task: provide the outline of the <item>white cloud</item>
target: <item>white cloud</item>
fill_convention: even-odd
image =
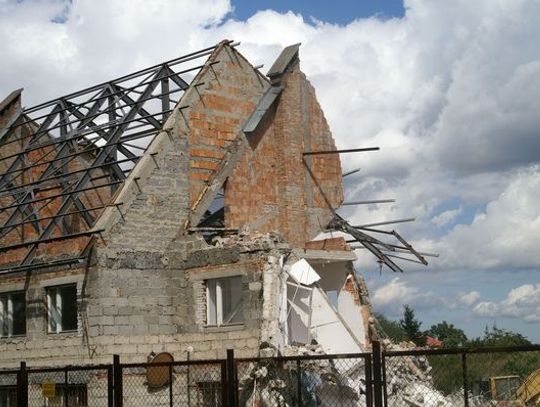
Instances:
[[[407,303],[415,298],[419,291],[414,287],[408,286],[406,282],[402,281],[398,278],[394,278],[387,284],[377,289],[372,296],[372,302],[377,306],[385,306],[397,303]]]
[[[448,210],[441,213],[431,219],[431,222],[437,226],[437,227],[441,227],[446,225],[455,220],[457,216],[461,215],[462,209],[460,206],[459,208],[453,209]]]
[[[526,322],[533,323],[540,323],[540,284],[525,284],[509,291],[507,297],[499,303],[490,301],[478,303],[473,309],[474,314],[484,317],[509,317],[522,319]]]
[[[470,225],[458,225],[450,233],[435,244],[435,250],[441,253],[440,267],[486,268],[534,268],[540,264],[540,213],[538,203],[540,199],[540,168],[534,167],[528,170],[518,172],[504,191],[494,200],[488,203],[485,211],[477,215]]]
[[[472,291],[465,293],[461,293],[458,297],[458,301],[462,304],[469,307],[479,301],[480,297],[481,297],[479,292],[477,291]]]
[[[268,68],[283,46],[302,41],[301,65],[313,82],[340,148],[376,145],[383,147],[382,152],[348,155],[344,168],[362,167],[361,173],[348,179],[347,192],[351,199],[397,198],[397,204],[359,207],[346,214],[355,224],[416,216],[417,223],[398,227],[423,250],[441,252],[441,259],[432,261],[435,269],[478,268],[531,268],[540,267],[540,209],[538,205],[540,174],[538,163],[540,116],[540,48],[536,42],[540,34],[540,3],[534,0],[433,2],[428,0],[406,0],[406,17],[399,19],[358,19],[343,27],[322,22],[310,24],[299,14],[261,11],[246,21],[236,21],[227,17],[232,8],[229,0],[155,0],[75,0],[72,4],[59,0],[0,0],[0,96],[23,85],[25,104],[40,102],[218,42],[225,37],[243,42],[240,48],[254,63],[265,63]],[[487,208],[468,225],[457,225],[445,236],[438,236],[433,226],[445,226],[472,207]],[[360,262],[364,266],[377,264],[368,254]],[[461,208],[461,213],[454,209],[439,214],[439,207]],[[66,18],[64,25],[51,22],[57,16]]]
[[[377,288],[371,296],[371,302],[376,310],[382,312],[386,315],[401,315],[403,305],[407,304],[416,310],[420,310],[434,307],[446,305],[446,300],[430,291],[423,292],[397,277],[386,284]]]

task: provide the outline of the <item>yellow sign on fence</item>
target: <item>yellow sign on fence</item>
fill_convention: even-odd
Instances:
[[[42,393],[43,397],[48,398],[55,398],[56,396],[56,383],[49,379],[47,379],[42,382]]]

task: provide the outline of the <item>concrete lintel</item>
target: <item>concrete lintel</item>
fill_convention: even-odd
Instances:
[[[335,251],[337,250],[329,251],[325,250],[305,249],[294,249],[293,254],[299,257],[315,261],[319,260],[324,261],[354,261],[358,259],[354,251]]]

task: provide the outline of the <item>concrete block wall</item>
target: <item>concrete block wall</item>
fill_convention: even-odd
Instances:
[[[201,71],[178,105],[190,108],[176,109],[114,198],[122,206],[105,208],[95,228],[105,230],[96,240],[91,266],[80,268],[58,268],[0,279],[0,291],[26,290],[28,309],[26,338],[0,338],[0,366],[15,366],[23,357],[32,365],[63,365],[73,363],[110,363],[112,353],[120,354],[124,361],[144,362],[150,352],[167,351],[182,360],[189,345],[195,348],[194,358],[202,359],[224,357],[226,348],[235,348],[238,356],[255,356],[261,340],[276,341],[273,333],[279,331],[277,297],[281,283],[275,281],[277,256],[270,261],[263,252],[253,256],[230,249],[209,248],[201,237],[187,233],[187,227],[195,225],[225,180],[226,223],[234,228],[249,225],[253,230],[280,232],[292,246],[301,247],[316,234],[331,216],[302,161],[302,152],[317,149],[335,149],[334,143],[312,89],[296,63],[284,78],[285,89],[257,145],[250,146],[240,130],[269,84],[235,51],[223,43],[209,60],[221,62]],[[202,288],[204,279],[242,274],[244,324],[240,326],[205,327]],[[45,287],[55,282],[75,282],[79,291],[79,331],[74,333],[47,334]],[[307,163],[334,208],[342,201],[340,162],[338,156],[327,156]],[[74,250],[70,241],[62,243],[66,253]]]
[[[192,359],[208,359],[225,358],[227,349],[234,349],[238,356],[249,357],[257,355],[260,341],[262,304],[263,299],[261,279],[267,259],[259,254],[255,257],[242,255],[233,263],[219,253],[197,256],[187,260],[183,253],[168,252],[164,255],[146,251],[134,259],[130,253],[117,257],[105,266],[95,265],[85,269],[55,269],[32,275],[29,280],[22,276],[6,279],[0,288],[3,292],[22,290],[26,283],[27,309],[27,333],[24,337],[0,338],[0,367],[14,367],[24,360],[31,366],[59,366],[69,364],[94,364],[111,362],[113,354],[119,354],[124,362],[145,362],[151,352],[169,352],[178,360],[185,360],[187,347],[193,347]],[[242,276],[242,311],[244,322],[236,326],[208,327],[205,320],[206,310],[205,296],[200,294],[206,278]],[[79,320],[77,332],[54,334],[47,333],[46,286],[67,283],[77,283]],[[215,259],[218,264],[205,264],[199,260],[206,257]],[[217,249],[204,249],[210,252]]]

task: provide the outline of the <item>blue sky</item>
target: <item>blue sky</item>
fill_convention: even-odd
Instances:
[[[354,224],[415,217],[415,223],[396,225],[396,229],[420,250],[441,254],[425,269],[404,262],[405,274],[396,275],[385,269],[380,276],[376,260],[360,250],[357,271],[366,277],[375,309],[397,319],[404,303],[410,303],[426,327],[444,319],[464,328],[470,336],[480,335],[487,324],[518,331],[540,343],[540,159],[540,114],[540,46],[540,3],[535,0],[515,0],[493,4],[493,0],[406,0],[406,7],[398,0],[345,1],[181,0],[82,0],[70,2],[62,0],[0,0],[0,95],[23,86],[25,104],[32,105],[210,45],[226,38],[242,42],[238,49],[256,65],[263,64],[268,68],[284,46],[301,41],[300,64],[315,88],[338,147],[380,146],[378,153],[348,155],[343,162],[345,171],[360,167],[362,171],[346,179],[347,200],[396,199],[396,204],[347,207],[342,213]]]
[[[328,1],[320,0],[303,1],[299,0],[236,0],[231,2],[235,8],[231,15],[236,19],[245,20],[253,15],[260,10],[270,9],[280,12],[284,12],[291,11],[302,14],[306,18],[312,17],[318,20],[338,24],[347,24],[356,19],[374,16],[375,15],[382,18],[402,17],[405,11],[402,0],[340,0],[332,2],[332,7]]]

